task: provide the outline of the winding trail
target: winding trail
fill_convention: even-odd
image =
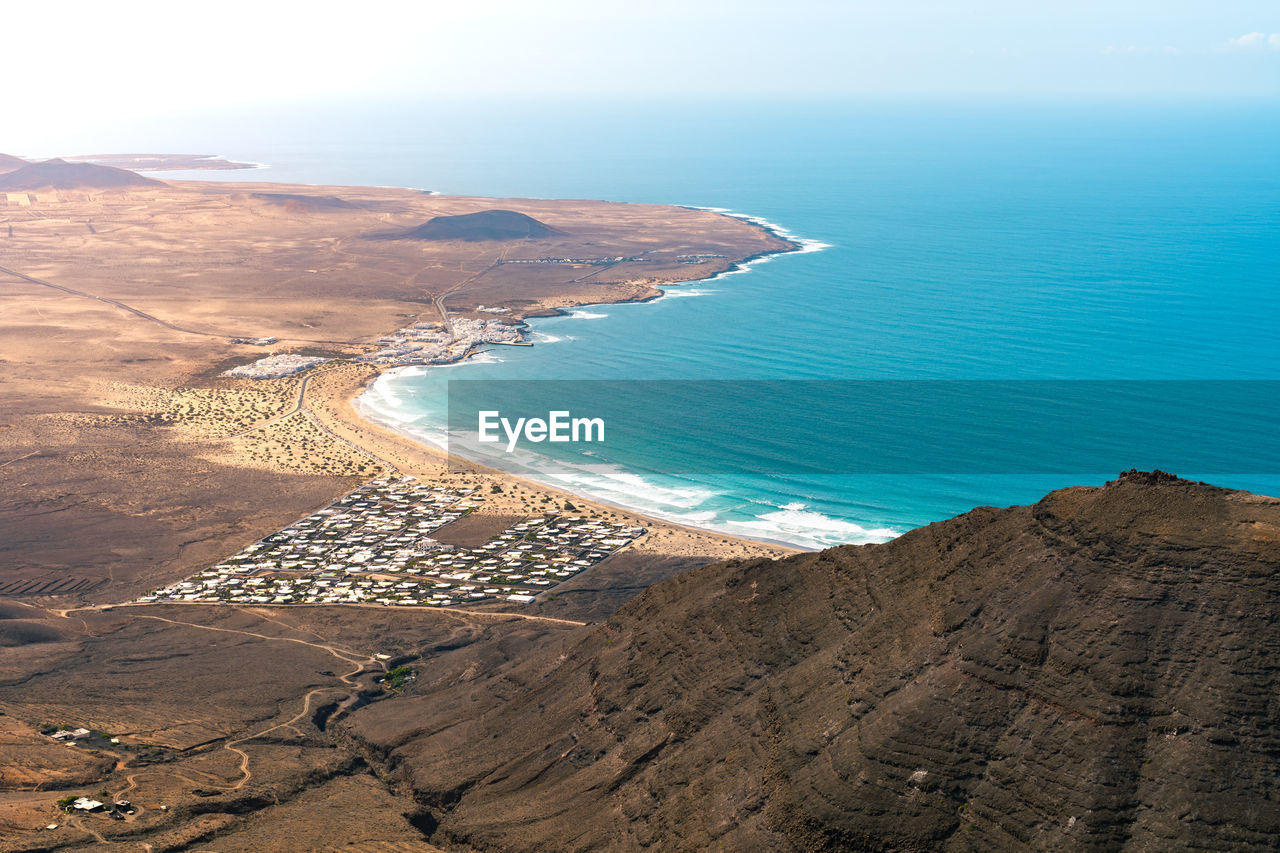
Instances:
[[[311,642],[295,638],[273,637],[236,629],[226,629],[167,619],[163,617],[141,615],[137,618],[147,618],[177,624],[235,633],[264,638],[292,642],[324,650],[354,666],[352,670],[336,677],[349,688],[358,688],[353,678],[366,670],[367,665],[379,666],[385,671],[385,665],[372,655],[362,657],[360,653],[338,648],[328,644]],[[239,738],[227,741],[223,748],[239,756],[239,770],[242,777],[233,784],[222,788],[223,792],[238,791],[251,780],[253,775],[250,766],[250,758],[247,752],[239,748],[242,744],[283,728],[293,728],[296,723],[310,713],[312,700],[317,694],[343,689],[333,686],[312,689],[304,695],[302,709],[288,720]],[[266,620],[278,624],[285,625],[272,620]],[[300,630],[286,625],[292,630]]]
[[[205,630],[242,635],[270,641],[289,642],[322,650],[353,666],[351,670],[335,677],[347,688],[359,689],[354,678],[371,666],[385,671],[387,666],[374,656],[326,643],[313,642],[297,638],[273,636],[246,630],[199,624],[147,614],[128,614],[134,617]],[[240,778],[234,783],[220,788],[223,792],[240,790],[253,779],[250,767],[250,755],[239,746],[283,728],[290,728],[310,713],[313,698],[319,694],[345,688],[330,686],[313,689],[304,695],[302,709],[288,720],[224,743],[223,748],[238,756]],[[136,779],[139,774],[135,773],[126,778],[129,784],[117,797],[137,787]],[[302,630],[271,620],[266,620],[293,630]],[[235,608],[241,612],[260,618],[256,613]],[[73,610],[55,611],[64,617]],[[101,841],[105,841],[90,829],[83,827]],[[78,608],[78,610],[94,610],[98,608]]]
[[[66,825],[71,826],[88,834],[94,838],[97,842],[105,844],[114,844],[118,842],[109,841],[94,828],[86,824],[82,816],[77,814],[70,814],[66,821]]]
[[[239,770],[242,776],[236,783],[223,789],[228,792],[238,790],[248,783],[252,778],[249,755],[239,747],[239,745],[283,728],[293,728],[295,724],[311,712],[311,703],[314,696],[318,694],[343,689],[331,686],[312,689],[304,695],[303,707],[298,713],[285,722],[279,723],[249,735],[225,743],[223,748],[240,756]],[[337,677],[350,688],[357,685],[350,679],[364,671],[365,667],[363,662],[353,670]]]
[[[116,800],[120,800],[124,798],[124,795],[134,790],[138,787],[137,779],[140,773],[134,773],[127,776],[125,780],[128,784],[127,786],[119,791],[114,795]]]

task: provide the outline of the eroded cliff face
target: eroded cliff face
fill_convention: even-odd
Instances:
[[[877,546],[846,547],[782,560],[715,564],[656,585],[607,620],[520,660],[495,655],[493,667],[450,668],[446,654],[416,688],[418,695],[362,710],[350,722],[351,732],[375,749],[424,806],[418,823],[439,843],[508,850],[660,849],[665,850],[1106,850],[1275,849],[1280,835],[1280,501],[1132,471],[1106,487],[1058,490],[1034,506],[977,510]]]

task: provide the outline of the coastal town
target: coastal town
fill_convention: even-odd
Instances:
[[[470,489],[440,489],[407,476],[372,480],[330,505],[257,542],[206,570],[137,599],[139,603],[172,602],[288,605],[293,604],[375,604],[391,606],[439,607],[498,600],[525,603],[622,549],[647,532],[644,528],[590,518],[584,515],[552,512],[519,520],[474,548],[447,544],[430,535],[476,510],[481,498]]]
[[[357,361],[389,366],[400,366],[453,363],[462,360],[482,345],[517,345],[524,342],[524,325],[507,321],[463,318],[448,316],[450,329],[434,323],[417,323],[377,340],[382,348],[358,357]]]
[[[449,328],[436,323],[420,322],[373,341],[379,349],[353,357],[354,361],[391,367],[435,364],[451,364],[462,360],[484,345],[523,345],[525,337],[525,326],[511,321],[449,317]],[[296,375],[331,360],[324,357],[287,353],[267,355],[249,363],[228,369],[221,374],[230,378],[271,379]],[[239,342],[258,344],[260,340],[274,341],[274,339],[238,339]]]

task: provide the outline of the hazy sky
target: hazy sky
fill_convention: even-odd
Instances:
[[[5,111],[0,123],[94,121],[179,109],[196,112],[240,105],[341,96],[432,97],[507,93],[533,97],[614,94],[673,96],[795,94],[805,95],[1056,96],[1280,96],[1280,2],[1276,0],[972,0],[963,3],[920,0],[506,0],[383,2],[283,2],[228,0],[206,3],[96,2],[4,3]]]

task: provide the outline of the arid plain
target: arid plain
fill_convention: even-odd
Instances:
[[[372,772],[359,746],[329,724],[364,704],[399,699],[379,678],[397,664],[429,669],[436,653],[449,649],[449,670],[431,677],[469,679],[606,615],[649,583],[718,558],[779,555],[784,549],[638,519],[650,531],[636,543],[527,606],[484,604],[460,610],[365,607],[116,606],[237,551],[381,473],[407,473],[441,485],[476,489],[494,522],[559,507],[568,500],[600,517],[623,520],[626,514],[490,471],[449,471],[443,457],[360,418],[350,403],[381,368],[349,359],[377,348],[376,339],[416,322],[492,317],[477,308],[506,308],[504,318],[519,319],[578,304],[642,300],[656,295],[655,285],[705,277],[752,256],[791,248],[783,239],[741,220],[685,208],[584,201],[457,198],[399,189],[184,182],[105,186],[80,176],[58,185],[0,192],[0,710],[0,849],[318,849],[355,843],[365,850],[431,850],[411,821],[415,805]],[[433,218],[496,209],[519,211],[560,232],[538,240],[427,241],[374,238]],[[324,355],[335,359],[298,378],[224,379],[220,372],[274,352]],[[134,803],[133,815],[67,814],[55,804],[68,795],[103,795]],[[69,747],[40,733],[55,724],[88,728],[111,737]],[[509,264],[539,257],[640,260],[589,264]]]

